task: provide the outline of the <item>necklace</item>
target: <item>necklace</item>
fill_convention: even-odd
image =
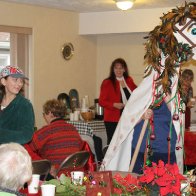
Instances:
[[[2,105],[1,106],[1,110],[4,110],[6,107]]]
[[[2,107],[6,108],[12,101],[15,97],[16,96],[12,97],[4,96],[2,102],[1,103],[1,107]]]

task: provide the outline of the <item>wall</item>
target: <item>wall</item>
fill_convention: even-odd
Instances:
[[[99,35],[97,39],[97,93],[97,97],[99,94],[99,88],[103,79],[107,77],[108,77],[111,64],[114,59],[120,57],[125,59],[128,65],[129,71],[135,82],[138,86],[139,83],[142,79],[144,68],[145,68],[143,59],[144,53],[144,48],[143,43],[146,41],[142,38],[147,35],[145,34],[147,33],[132,33],[128,34],[119,34],[103,35]]]
[[[9,3],[0,2],[0,25],[6,25],[28,27],[33,28],[32,45],[32,60],[30,84],[33,92],[31,98],[35,109],[36,119],[36,124],[38,128],[44,124],[42,117],[42,104],[48,99],[56,97],[61,92],[67,92],[72,88],[78,89],[81,97],[88,94],[92,105],[94,97],[98,97],[100,85],[103,79],[108,76],[111,63],[115,58],[120,57],[125,58],[129,66],[130,73],[138,85],[141,80],[144,69],[143,63],[144,49],[143,45],[145,33],[135,33],[138,32],[145,32],[153,29],[155,25],[159,24],[159,18],[165,11],[161,9],[141,11],[146,13],[145,17],[137,12],[135,16],[128,17],[129,14],[123,12],[124,16],[121,19],[113,17],[113,22],[111,27],[111,21],[106,16],[109,14],[99,13],[89,14],[84,14],[86,21],[81,18],[83,26],[81,30],[81,24],[79,24],[79,15],[75,13],[60,10]],[[61,47],[66,41],[74,43],[75,53],[73,57],[70,61],[65,61],[61,55]],[[191,67],[196,75],[196,68],[192,62]],[[196,91],[196,82],[193,83],[195,93]],[[136,18],[131,24],[130,21],[132,17]],[[102,16],[104,19],[100,21],[98,17]],[[108,15],[110,19],[112,18],[111,14]],[[83,35],[79,37],[78,32]],[[138,30],[134,30],[136,25]],[[111,34],[115,32],[117,34]],[[124,32],[128,32],[126,35]]]
[[[144,57],[145,49],[143,44],[147,40],[143,39],[147,34],[148,33],[134,33],[124,34],[120,33],[122,34],[114,34],[98,35],[97,42],[97,66],[96,71],[97,69],[96,95],[98,98],[100,91],[100,87],[101,83],[104,78],[108,77],[111,63],[115,58],[121,57],[125,59],[128,65],[128,66],[130,73],[134,80],[137,85],[141,82],[143,75],[143,73],[145,68],[144,61]],[[192,84],[193,89],[194,93],[194,96],[196,96],[196,61],[191,61],[187,62],[182,68],[183,69],[189,69],[193,70],[195,78]],[[192,110],[192,120],[196,121],[196,104],[195,106]]]
[[[146,33],[130,33],[128,34],[116,34],[98,35],[97,42],[97,69],[96,67],[97,72],[96,89],[97,89],[96,94],[98,97],[99,93],[100,87],[102,80],[108,76],[109,74],[109,69],[112,61],[116,58],[121,57],[125,59],[128,65],[128,66],[130,73],[134,80],[137,85],[141,82],[143,75],[144,70],[145,68],[144,61],[144,57],[145,49],[143,44],[147,41],[143,38],[148,34]],[[194,74],[194,75],[196,79],[196,62],[192,60],[188,62],[181,68],[184,69],[189,69],[193,70]],[[193,82],[192,85],[194,93],[195,91],[194,95],[196,96],[196,80],[195,78]],[[196,111],[195,113],[195,120],[196,118]]]
[[[32,92],[31,101],[33,102],[36,118],[36,125],[38,128],[44,124],[42,116],[42,106],[45,101],[52,98],[56,98],[60,92],[64,92],[68,93],[71,88],[76,88],[81,96],[88,94],[91,99],[95,97],[96,70],[94,68],[96,61],[96,38],[91,36],[83,37],[78,35],[79,18],[78,14],[71,12],[67,12],[60,10],[44,8],[42,7],[30,6],[19,4],[0,2],[0,24],[4,25],[26,27],[30,27],[33,29],[32,44],[32,63],[30,77],[30,83]],[[66,42],[72,42],[75,49],[75,53],[71,60],[67,61],[64,60],[61,55],[61,47]]]
[[[156,9],[144,9],[125,11],[102,12],[92,13],[80,13],[79,22],[79,35],[97,35],[97,61],[96,68],[97,72],[96,85],[96,95],[98,98],[100,91],[100,86],[103,79],[107,77],[109,73],[109,69],[112,61],[116,58],[121,57],[125,59],[128,65],[129,70],[132,77],[137,85],[141,82],[143,74],[144,69],[145,69],[143,57],[144,57],[144,48],[143,43],[146,41],[142,38],[147,35],[146,31],[147,32],[153,29],[160,21],[159,17],[161,16],[163,12],[166,12],[172,8],[160,8]]]
[[[172,8],[158,8],[154,9],[139,9],[123,11],[98,12],[92,13],[80,13],[79,32],[79,34],[83,35],[92,34],[98,34],[119,33],[143,32],[147,32],[151,30],[157,25],[158,25],[160,21],[160,17],[163,13],[167,13]]]
[[[143,43],[146,41],[142,38],[146,35],[146,33],[154,29],[154,27],[160,23],[160,17],[172,9],[173,8],[167,8],[145,9],[141,9],[126,11],[101,12],[93,13],[80,13],[79,30],[79,34],[84,35],[97,35],[98,39],[97,44],[97,80],[96,87],[97,91],[96,95],[99,96],[99,89],[101,82],[104,78],[108,76],[109,68],[113,60],[118,57],[123,57],[127,62],[129,66],[130,72],[134,79],[137,84],[142,80],[142,74],[144,70],[143,62],[144,50]],[[196,63],[192,61],[191,63],[187,63],[186,68],[192,69],[196,77]],[[196,79],[193,84],[194,93],[196,91]]]

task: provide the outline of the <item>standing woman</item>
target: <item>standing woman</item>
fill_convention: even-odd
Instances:
[[[121,115],[123,109],[133,90],[137,87],[134,82],[132,78],[129,76],[128,69],[127,65],[124,59],[120,58],[116,58],[112,63],[110,69],[110,73],[109,77],[105,79],[102,83],[101,88],[99,100],[99,104],[104,108],[104,121],[106,129],[107,135],[107,144],[109,145],[114,133]]]
[[[34,114],[32,105],[29,100],[26,99],[22,94],[22,89],[24,85],[26,79],[28,79],[18,67],[12,66],[7,66],[1,70],[0,75],[0,144],[5,143],[11,142],[15,142],[21,144],[25,144],[29,142],[32,138],[34,130]]]
[[[191,122],[191,108],[193,108],[195,104],[195,101],[192,101],[193,95],[193,89],[191,85],[194,80],[194,75],[193,71],[189,69],[185,69],[182,73],[180,78],[181,86],[181,87],[183,91],[183,96],[182,98],[183,100],[186,105],[185,120],[185,127],[187,130],[190,126]]]

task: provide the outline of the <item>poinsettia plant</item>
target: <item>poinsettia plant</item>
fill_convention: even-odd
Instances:
[[[152,167],[147,166],[144,168],[142,176],[137,177],[132,174],[127,174],[124,178],[121,172],[115,174],[112,178],[112,183],[113,191],[111,193],[112,196],[122,195],[125,196],[132,196],[130,195],[139,196],[149,195],[153,196],[158,195],[164,196],[169,195],[180,195],[181,184],[181,180],[186,180],[186,178],[180,174],[177,164],[164,164],[164,162],[160,160],[157,164],[152,162]],[[76,185],[71,182],[70,176],[65,176],[65,174],[62,174],[59,179],[54,179],[44,183],[51,184],[56,184],[56,195],[63,196],[74,196],[79,195],[81,196],[86,195],[86,186],[89,184],[95,185],[97,180],[95,175],[87,173],[84,177],[83,181],[83,185]],[[99,181],[101,182],[97,182],[99,186],[103,186],[107,185],[107,182]]]
[[[165,195],[171,194],[180,195],[181,181],[182,180],[186,180],[186,178],[182,175],[179,172],[179,171],[178,167],[176,163],[172,164],[164,164],[164,162],[160,160],[158,163],[159,164],[153,163],[152,162],[152,167],[145,167],[143,172],[144,174],[140,177],[139,178],[140,183],[144,184],[142,185],[146,184],[146,183],[151,185],[160,187],[160,195],[164,196]]]
[[[124,195],[130,193],[135,193],[139,191],[140,191],[140,187],[138,183],[138,179],[133,176],[130,174],[126,175],[128,176],[123,177],[118,173],[113,176],[113,178],[114,194],[118,194],[118,195],[122,194]]]

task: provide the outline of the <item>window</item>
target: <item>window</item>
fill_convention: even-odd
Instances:
[[[32,30],[31,28],[27,28],[10,26],[6,26],[0,25],[0,69],[5,66],[8,65],[15,65],[21,68],[24,72],[27,77],[29,77],[30,63],[31,40]],[[25,96],[29,98],[29,89],[27,85],[25,85]]]
[[[3,66],[8,65],[10,64],[10,33],[2,32],[0,32],[0,70]]]

